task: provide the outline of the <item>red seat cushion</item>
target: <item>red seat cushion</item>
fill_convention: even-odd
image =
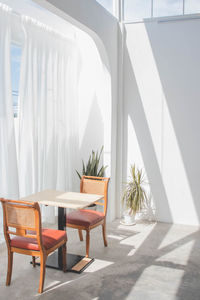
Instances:
[[[102,212],[90,210],[76,210],[78,211],[74,211],[68,214],[67,215],[67,223],[73,225],[77,225],[87,227],[91,226],[99,222],[104,218],[104,214]]]
[[[42,239],[43,245],[45,249],[49,249],[54,246],[60,242],[64,239],[67,239],[66,232],[61,230],[45,229],[43,229],[42,232]],[[33,238],[30,238],[17,236],[11,239],[11,247],[21,248],[24,249],[38,251],[39,249],[37,239]],[[33,235],[34,234],[36,233],[32,231]]]

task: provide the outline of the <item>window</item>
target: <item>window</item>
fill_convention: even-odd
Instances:
[[[151,16],[151,0],[124,0],[124,18],[126,21],[139,20],[145,18],[150,18]]]
[[[200,0],[121,0],[124,4],[123,11],[124,9],[124,21],[129,22],[135,22],[140,21],[146,18],[162,17],[173,16],[179,16],[187,14],[195,14],[200,13]]]
[[[183,13],[183,0],[161,0],[159,1],[154,1],[153,4],[153,17],[157,17],[168,16],[182,15]]]
[[[19,104],[18,100],[19,90],[20,68],[21,54],[21,47],[13,44],[11,46],[11,75],[12,93],[13,105],[14,117],[17,118],[18,116]]]
[[[185,14],[191,14],[200,13],[200,0],[185,0]]]
[[[112,14],[114,13],[113,7],[114,5],[113,1],[116,1],[114,0],[95,0],[100,4],[107,10]]]

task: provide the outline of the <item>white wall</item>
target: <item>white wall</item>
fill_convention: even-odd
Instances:
[[[79,32],[77,36],[77,41],[79,46],[81,59],[81,67],[79,87],[79,132],[80,166],[80,170],[82,170],[82,164],[81,159],[84,159],[85,163],[87,161],[92,150],[96,151],[101,149],[103,144],[106,152],[109,148],[110,150],[111,134],[111,80],[109,72],[103,65],[97,48],[93,40],[86,34],[82,34]],[[110,174],[110,158],[104,154],[104,165],[108,165],[107,174]],[[108,161],[105,161],[107,157]]]
[[[200,38],[199,34],[200,28],[200,20],[185,20],[169,22],[151,22],[126,25],[126,40],[124,56],[124,125],[123,174],[124,181],[126,181],[131,163],[135,163],[140,167],[144,167],[151,187],[151,191],[156,209],[156,218],[161,221],[196,225],[200,223],[200,161],[199,157],[200,149],[200,133],[199,129],[200,121],[199,115],[200,107]]]

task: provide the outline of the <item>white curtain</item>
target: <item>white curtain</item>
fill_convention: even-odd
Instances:
[[[18,199],[18,175],[17,170],[16,147],[15,142],[14,123],[12,97],[10,63],[10,55],[11,33],[11,10],[7,6],[0,3],[0,197],[14,199]],[[0,231],[2,234],[2,209],[0,204]],[[1,241],[3,237],[1,233],[0,239]]]
[[[25,43],[22,55],[20,86],[19,133],[19,163],[20,197],[25,196],[46,189],[69,190],[73,190],[76,176],[75,171],[78,158],[78,101],[77,93],[79,61],[79,54],[76,45],[44,25],[37,22],[27,17],[22,17],[22,24],[25,35]],[[44,213],[48,222],[53,220],[53,209],[47,207]]]

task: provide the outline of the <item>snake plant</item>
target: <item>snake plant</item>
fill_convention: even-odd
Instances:
[[[104,177],[104,173],[107,166],[102,166],[99,168],[100,159],[102,154],[103,149],[103,145],[99,153],[94,151],[93,150],[86,165],[82,159],[82,175],[90,176],[103,177]],[[81,177],[80,173],[76,170],[77,173],[80,179],[81,179]]]

